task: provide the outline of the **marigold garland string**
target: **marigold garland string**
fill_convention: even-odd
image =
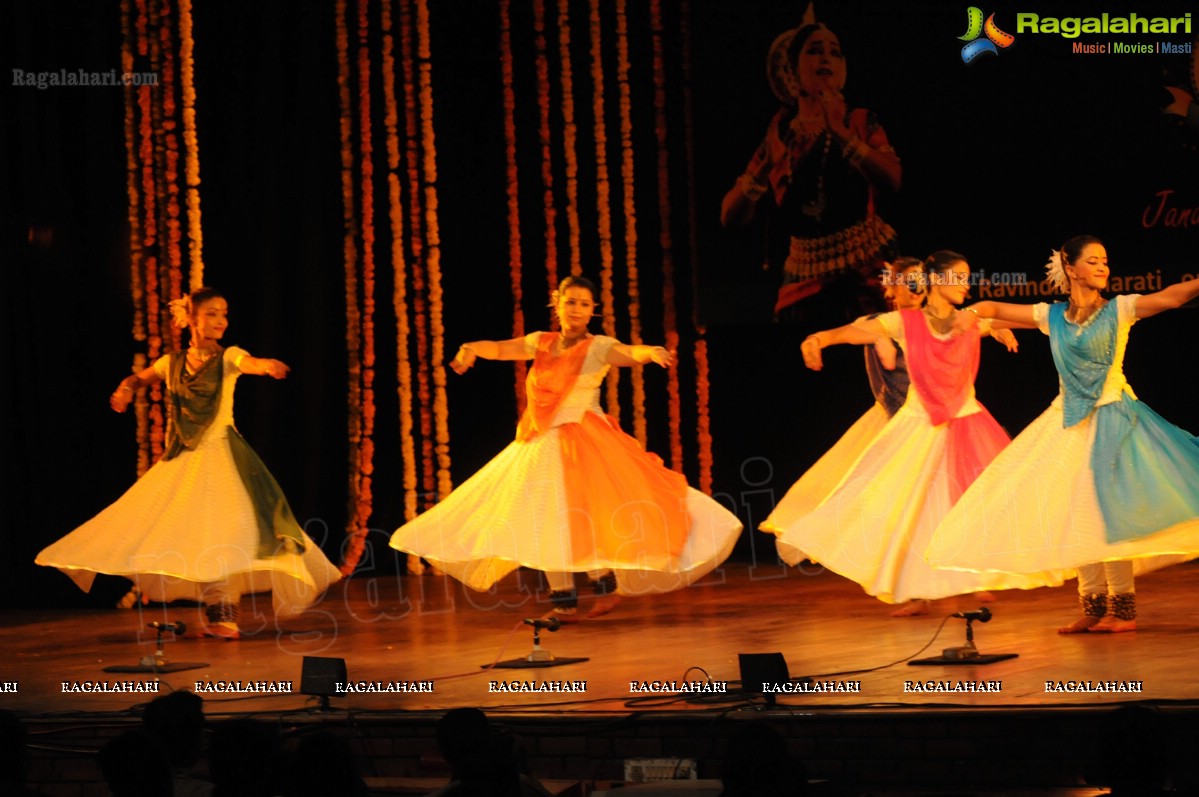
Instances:
[[[358,472],[361,419],[361,385],[360,326],[357,297],[357,277],[358,259],[356,233],[358,229],[353,172],[353,118],[351,84],[352,76],[349,55],[349,37],[346,0],[338,0],[335,4],[335,37],[337,49],[341,157],[340,161],[343,210],[343,249],[347,346],[347,393],[348,476],[347,533],[350,537],[347,556],[343,558],[342,572],[358,562],[353,553],[362,543],[356,526],[358,514]]]
[[[453,490],[450,469],[448,414],[448,403],[445,389],[443,297],[441,281],[436,159],[436,153],[433,120],[432,69],[430,50],[429,19],[427,0],[416,0],[419,41],[421,118],[426,210],[427,262],[430,320],[432,331],[431,365],[435,391],[433,404],[436,422],[437,490],[438,500],[445,498]]]
[[[511,34],[510,0],[500,0],[500,46],[507,190],[508,253],[513,312],[512,338],[525,336],[525,321],[523,311],[522,262],[515,114],[515,96],[513,84],[513,60]],[[518,359],[515,364],[517,415],[522,415],[525,407],[524,381],[527,375],[527,362]]]
[[[691,10],[689,0],[681,0],[680,23],[682,45],[684,144],[687,183],[689,246],[692,290],[692,325],[696,332],[695,355],[697,398],[697,433],[699,476],[699,490],[711,495],[712,483],[712,439],[710,423],[710,398],[709,365],[705,330],[698,319],[698,249],[696,237],[697,228],[695,194],[695,162],[692,83],[693,76],[692,65]]]
[[[142,271],[144,267],[141,242],[138,146],[138,127],[135,115],[137,98],[133,85],[127,84],[123,87],[124,103],[124,134],[125,138],[128,206],[127,215],[130,237],[130,284],[133,313],[131,333],[134,341],[145,342],[147,338]],[[136,421],[137,473],[139,477],[150,467],[148,416],[148,404],[140,394],[134,404]],[[121,50],[122,72],[131,73],[134,67],[133,47],[136,37],[132,15],[131,0],[121,0],[122,45]],[[133,369],[135,373],[145,368],[145,356],[142,351],[134,354]]]
[[[160,88],[165,177],[166,199],[166,215],[168,296],[177,298],[185,292],[182,283],[182,256],[180,247],[182,238],[179,197],[179,145],[177,132],[178,122],[176,118],[175,83],[176,62],[171,34],[171,26],[164,23],[171,18],[170,0],[162,0],[162,10],[159,16],[164,22],[159,25],[159,48],[161,52],[161,73]],[[172,324],[167,327],[171,332],[173,347],[178,348],[181,342],[181,332]]]
[[[597,215],[597,230],[600,253],[600,263],[602,324],[606,335],[616,338],[616,311],[613,286],[613,259],[611,233],[610,187],[606,150],[607,146],[604,81],[599,0],[590,0],[589,29],[596,171]],[[605,380],[608,413],[619,422],[620,416],[619,387],[620,369],[615,368],[610,370]]]
[[[414,355],[417,367],[417,389],[421,454],[419,459],[421,466],[420,498],[424,509],[436,503],[436,473],[434,465],[434,425],[431,408],[432,402],[428,293],[424,224],[424,199],[420,178],[421,172],[420,101],[416,63],[418,56],[413,13],[410,1],[400,3],[402,68],[405,94],[405,125],[407,177],[408,188],[413,306],[416,345]],[[409,568],[420,570],[420,564],[416,557],[408,557]]]
[[[186,153],[187,216],[188,222],[189,264],[190,268],[189,283],[195,289],[203,284],[202,237],[200,201],[200,180],[198,143],[196,128],[194,76],[194,49],[191,0],[179,0],[180,64],[180,71],[183,106],[183,136]]]
[[[557,209],[555,205],[552,151],[551,143],[553,139],[550,126],[550,112],[551,102],[548,53],[545,32],[545,0],[533,0],[535,63],[537,82],[538,136],[541,147],[541,171],[545,220],[545,261],[548,287],[551,294],[558,287]],[[523,380],[517,380],[517,392],[523,396],[524,386]]]
[[[650,0],[650,22],[653,52],[655,129],[657,137],[658,191],[663,278],[663,323],[666,348],[677,351],[679,343],[675,305],[674,262],[669,184],[669,154],[667,146],[667,126],[662,14],[660,0]],[[681,435],[680,387],[677,369],[669,369],[668,381],[671,466],[680,471],[684,465]]]
[[[395,79],[394,36],[390,2],[383,2],[382,7],[383,48],[382,55],[388,178],[389,215],[393,277],[393,305],[397,322],[396,348],[398,382],[399,420],[405,521],[417,516],[416,490],[417,486],[415,448],[413,438],[413,380],[409,348],[411,341],[407,292],[407,271],[404,247],[405,236],[403,207],[399,172],[401,161]]]
[[[617,80],[619,91],[622,196],[625,221],[625,261],[630,339],[633,344],[642,344],[640,292],[637,253],[638,237],[637,233],[634,182],[635,172],[631,111],[632,101],[629,79],[630,67],[626,0],[616,0]],[[632,402],[634,417],[633,425],[634,435],[644,448],[647,444],[645,379],[643,368],[632,369],[631,379],[633,391]]]
[[[359,162],[361,253],[360,309],[358,314],[360,351],[359,398],[361,403],[357,461],[355,471],[356,483],[356,504],[352,518],[352,536],[364,539],[368,531],[368,522],[372,513],[373,435],[375,421],[374,386],[375,357],[373,320],[375,308],[373,169],[373,144],[371,128],[370,76],[371,72],[369,3],[365,0],[358,0],[357,19],[358,45],[358,62]]]
[[[565,166],[565,186],[567,198],[567,219],[570,265],[570,274],[581,275],[580,226],[578,211],[578,195],[577,130],[575,118],[573,80],[570,51],[570,27],[569,0],[558,0],[558,21],[560,80],[562,96],[561,105],[563,124],[563,142]]]
[[[147,329],[147,357],[151,363],[162,354],[162,320],[159,273],[159,245],[156,214],[157,181],[154,168],[153,96],[148,85],[138,86],[137,99],[139,115],[139,158],[141,166],[142,229],[142,248],[147,253],[143,260],[143,280]],[[153,385],[139,401],[147,401],[146,412],[149,432],[148,453],[149,460],[157,460],[163,451],[165,431],[164,418],[161,405],[161,390],[159,385]],[[146,0],[137,0],[138,21],[136,26],[138,53],[144,58],[150,58],[149,15]]]
[[[134,370],[142,370],[165,352],[179,347],[182,333],[170,323],[165,302],[184,293],[181,208],[180,198],[186,176],[180,173],[179,121],[180,93],[194,105],[194,91],[191,86],[194,45],[191,33],[190,3],[170,0],[121,0],[121,64],[124,72],[135,72],[135,59],[141,59],[159,79],[158,85],[127,86],[123,88],[128,208],[127,217],[130,228],[130,287],[133,304],[132,337],[146,348],[133,356]],[[161,454],[165,432],[162,385],[155,385],[135,397],[134,410],[137,420],[137,469],[140,477]],[[190,135],[197,212],[199,188],[193,110]],[[193,288],[199,287],[201,271],[192,262]],[[199,212],[192,218],[198,241]]]

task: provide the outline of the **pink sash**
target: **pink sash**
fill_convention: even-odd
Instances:
[[[1011,439],[986,409],[959,418],[957,415],[971,396],[979,364],[980,338],[977,329],[942,340],[933,336],[921,310],[900,311],[904,324],[905,354],[912,386],[935,427],[948,423],[946,464],[950,477],[950,498],[954,503],[1000,451]]]

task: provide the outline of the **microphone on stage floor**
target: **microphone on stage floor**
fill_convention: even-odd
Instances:
[[[990,621],[993,615],[989,608],[985,607],[979,609],[974,611],[961,612],[953,613],[952,617],[970,620],[974,620],[985,623]]]
[[[551,632],[556,632],[560,628],[562,624],[560,619],[556,617],[550,617],[549,619],[533,618],[527,618],[523,620],[524,624],[532,626],[536,629],[545,629]]]
[[[181,622],[152,622],[147,624],[147,627],[154,629],[160,632],[171,632],[177,635],[181,635],[185,633],[186,627],[185,623]]]

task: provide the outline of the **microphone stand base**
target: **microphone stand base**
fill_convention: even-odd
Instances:
[[[983,654],[975,651],[975,655],[971,657],[949,657],[945,655],[909,661],[908,665],[912,666],[925,665],[983,665],[1016,658],[1020,655],[1016,653]],[[947,648],[944,652],[954,651],[954,648]]]
[[[137,665],[115,665],[103,668],[103,672],[114,673],[150,673],[159,674],[177,672],[183,670],[205,668],[211,665],[205,662],[172,662],[164,660],[160,663],[153,661],[147,665],[146,660],[151,657],[144,657]]]
[[[519,658],[502,661],[494,664],[495,669],[532,669],[553,667],[590,661],[589,657],[552,657],[547,660],[534,660],[530,657]],[[490,669],[493,665],[481,665],[482,669]],[[541,651],[547,654],[548,651]]]

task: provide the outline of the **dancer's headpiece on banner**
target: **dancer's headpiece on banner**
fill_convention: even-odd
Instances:
[[[802,33],[804,40],[816,30],[829,30],[821,23],[817,22],[813,5],[809,3],[798,27],[784,32],[775,39],[770,48],[767,60],[767,78],[773,92],[779,100],[786,104],[795,104],[800,94],[799,80],[795,72],[795,61],[790,55],[792,43],[796,36]]]

